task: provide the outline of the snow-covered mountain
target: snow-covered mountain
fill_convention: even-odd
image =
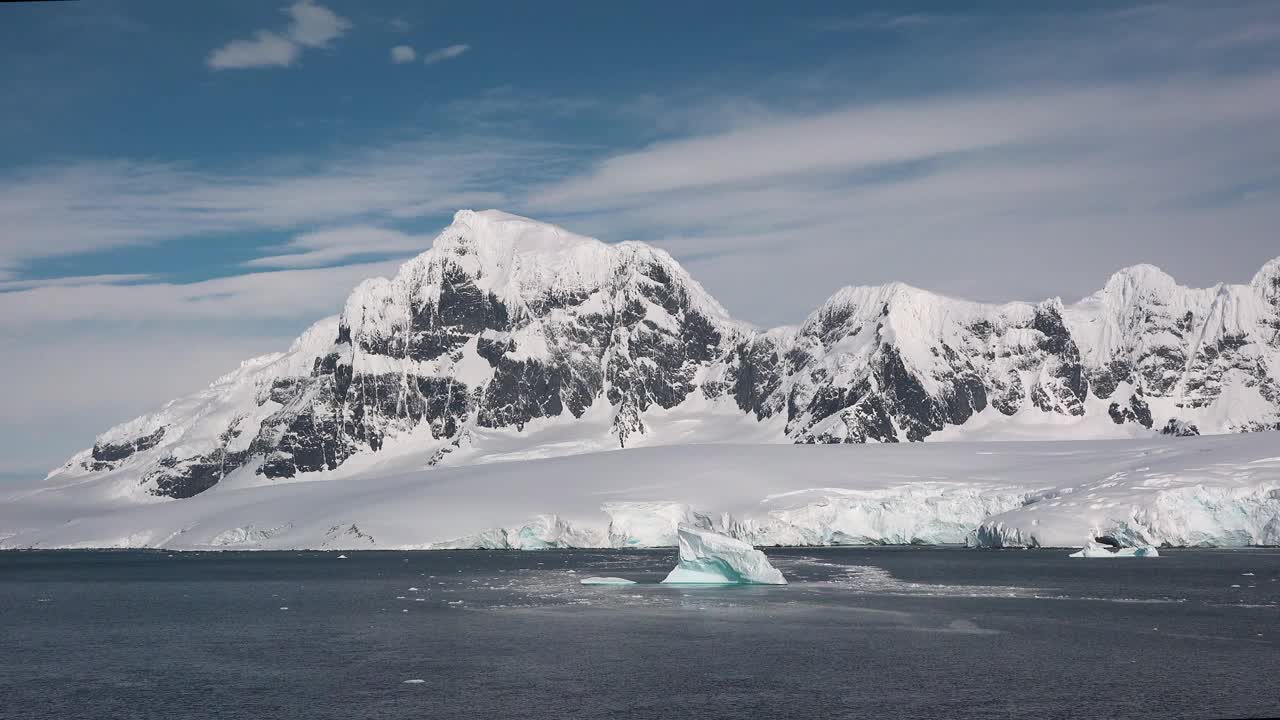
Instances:
[[[736,321],[664,251],[639,243],[608,244],[504,212],[463,210],[424,253],[406,263],[394,278],[366,280],[351,293],[340,315],[315,323],[286,352],[252,359],[208,388],[108,431],[51,475],[50,481],[79,482],[100,479],[135,499],[194,496],[220,483],[232,487],[360,474],[379,464],[402,469],[570,454],[599,449],[695,442],[867,443],[952,439],[1095,438],[1280,430],[1280,257],[1266,264],[1251,284],[1190,290],[1151,265],[1121,269],[1097,293],[1071,306],[1058,300],[994,305],[955,300],[901,284],[841,289],[799,326],[759,331]]]

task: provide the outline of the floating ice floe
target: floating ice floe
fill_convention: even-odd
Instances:
[[[607,576],[601,577],[590,577],[581,579],[579,584],[586,585],[625,585],[636,584],[635,581],[629,580],[624,578]]]
[[[680,525],[678,529],[679,557],[677,567],[670,572],[663,583],[676,584],[756,584],[783,585],[787,582],[781,573],[771,565],[766,555],[745,542],[707,530],[687,525]]]
[[[1146,546],[1142,547],[1120,548],[1114,550],[1103,544],[1090,540],[1082,549],[1069,555],[1069,557],[1094,558],[1146,557],[1159,557],[1159,551],[1154,547]]]
[[[348,559],[348,557],[344,554],[339,554],[341,555],[337,556],[337,559]]]

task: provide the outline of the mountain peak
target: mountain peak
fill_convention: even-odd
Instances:
[[[1276,257],[1264,264],[1255,276],[1251,283],[1254,288],[1259,291],[1267,302],[1280,307],[1280,257]]]
[[[1123,268],[1113,273],[1105,286],[1105,292],[1122,291],[1125,287],[1134,289],[1173,288],[1178,286],[1176,280],[1162,269],[1152,264],[1140,263]]]
[[[479,211],[463,209],[455,213],[452,224],[443,230],[433,244],[433,248],[450,249],[460,246],[472,246],[493,245],[517,250],[522,253],[553,253],[575,248],[604,246],[602,241],[573,233],[555,225],[493,209]]]

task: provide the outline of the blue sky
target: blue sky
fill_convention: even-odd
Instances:
[[[900,281],[979,300],[1077,298],[1094,290],[1119,266],[1152,261],[1191,286],[1244,281],[1280,247],[1280,6],[1273,2],[1158,3],[894,2],[864,3],[461,3],[250,0],[209,3],[95,1],[0,5],[0,319],[0,331],[12,341],[0,382],[11,412],[0,423],[0,476],[53,466],[109,425],[200,387],[247,356],[283,348],[309,322],[336,311],[350,286],[422,250],[458,207],[498,207],[611,240],[644,239],[669,249],[738,317],[763,325],[796,322],[841,285]]]

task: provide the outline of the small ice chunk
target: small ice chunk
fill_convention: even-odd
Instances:
[[[1160,557],[1157,549],[1149,546],[1132,548],[1122,548],[1113,550],[1098,542],[1090,540],[1082,549],[1069,555],[1069,557],[1090,558],[1150,557]]]
[[[634,581],[623,578],[610,576],[597,576],[580,579],[580,584],[585,585],[625,585],[636,584]]]
[[[1159,557],[1158,551],[1155,547],[1144,546],[1146,547],[1126,548],[1118,549],[1115,553],[1115,557]]]
[[[425,679],[418,679],[409,679],[402,682],[402,684],[421,684],[425,683]]]
[[[747,543],[707,530],[690,525],[680,524],[678,528],[679,556],[677,567],[672,570],[663,582],[670,584],[760,584],[783,585],[787,582],[780,572],[769,563],[767,556]]]
[[[345,554],[341,554],[335,559],[348,559],[346,555]]]
[[[289,607],[287,606],[281,606],[278,610],[285,611],[289,610]]]
[[[408,588],[409,593],[410,592],[419,592],[420,590],[419,588],[415,587],[412,587]]]

